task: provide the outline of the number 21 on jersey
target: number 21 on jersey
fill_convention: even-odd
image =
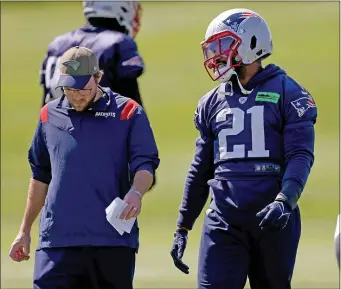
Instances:
[[[227,120],[227,115],[232,115],[233,119],[231,128],[225,128],[219,131],[218,136],[219,146],[219,150],[220,160],[238,158],[246,158],[245,148],[245,144],[238,144],[234,145],[232,151],[227,151],[227,144],[230,139],[244,131],[245,127],[245,114],[250,114],[251,118],[251,126],[252,148],[251,150],[247,151],[247,157],[253,157],[257,158],[264,157],[269,157],[269,150],[265,149],[264,117],[264,116],[264,106],[254,106],[250,108],[245,112],[241,109],[236,107],[232,108],[224,109],[217,114],[216,119],[216,123],[223,122]]]

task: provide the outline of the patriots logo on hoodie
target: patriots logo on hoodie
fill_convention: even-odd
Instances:
[[[297,112],[299,117],[302,117],[306,112],[309,108],[313,108],[317,106],[316,105],[312,97],[310,96],[306,97],[302,97],[296,100],[291,102],[292,106],[296,109]]]

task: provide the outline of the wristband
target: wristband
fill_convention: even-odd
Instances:
[[[142,194],[134,188],[132,188],[128,191],[131,192],[133,192],[139,195],[142,200]]]
[[[303,187],[297,181],[291,180],[286,180],[283,184],[281,192],[277,195],[276,200],[284,202],[289,205],[289,206],[292,210],[295,209],[295,208],[303,190]]]

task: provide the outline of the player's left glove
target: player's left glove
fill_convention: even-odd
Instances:
[[[189,267],[185,264],[183,263],[182,259],[184,252],[186,248],[188,235],[188,231],[183,229],[179,229],[175,231],[174,236],[174,241],[170,253],[173,259],[175,266],[181,271],[186,274],[189,274]]]
[[[268,205],[262,210],[256,214],[256,216],[262,219],[259,225],[263,231],[264,228],[265,229],[269,228],[282,229],[286,226],[292,211],[290,207],[284,202],[280,201],[274,201]]]

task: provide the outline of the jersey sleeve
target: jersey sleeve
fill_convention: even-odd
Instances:
[[[186,177],[184,190],[182,200],[179,211],[179,217],[177,223],[177,227],[184,227],[191,230],[196,220],[200,214],[207,201],[209,194],[209,186],[206,182],[212,178],[214,173],[213,162],[213,139],[206,121],[205,109],[203,104],[199,102],[199,105],[195,112],[194,121],[195,126],[200,135],[197,138],[195,144],[195,152]]]
[[[28,156],[29,164],[31,168],[32,178],[39,181],[44,183],[49,184],[52,178],[51,171],[50,157],[48,151],[45,140],[43,128],[44,122],[47,116],[47,106],[44,106],[41,111],[41,115],[32,141],[29,149]]]
[[[48,57],[48,54],[46,54],[42,62],[39,74],[40,80],[39,84],[44,87],[45,85],[45,81],[46,69],[46,65]]]
[[[304,89],[288,94],[286,97],[284,104],[284,129],[283,133],[284,141],[285,165],[285,171],[282,184],[282,190],[279,197],[286,201],[293,209],[296,205],[304,188],[314,162],[314,152],[315,132],[314,128],[317,118],[317,106],[312,96]]]
[[[160,161],[158,155],[158,150],[154,136],[153,132],[148,119],[142,107],[135,102],[136,101],[129,99],[125,105],[121,113],[121,120],[129,120],[131,117],[132,123],[129,135],[129,165],[131,169],[132,174],[135,175],[137,171],[142,170],[148,170],[153,176],[155,173],[155,171],[158,167]]]
[[[42,62],[40,72],[40,86],[42,87],[43,93],[41,104],[41,108],[47,103],[52,100],[58,98],[62,96],[62,91],[56,88],[60,76],[59,67],[61,58],[58,53],[58,47],[63,47],[58,36],[48,45],[47,51]]]
[[[144,71],[145,67],[144,62],[139,52],[135,41],[129,38],[125,38],[119,43],[117,53],[118,51],[116,75],[118,79],[133,78],[138,78]]]
[[[196,110],[194,114],[194,124],[196,128],[200,134],[200,137],[204,140],[209,140],[212,138],[213,138],[209,125],[206,120],[208,117],[205,115],[207,114],[206,111],[204,104],[199,103],[199,105]]]
[[[48,93],[48,90],[46,86],[46,66],[48,57],[48,53],[46,53],[46,54],[41,65],[39,76],[40,77],[40,81],[39,83],[42,88],[43,92],[41,103],[41,107],[43,107],[45,105],[46,101],[46,97]]]

